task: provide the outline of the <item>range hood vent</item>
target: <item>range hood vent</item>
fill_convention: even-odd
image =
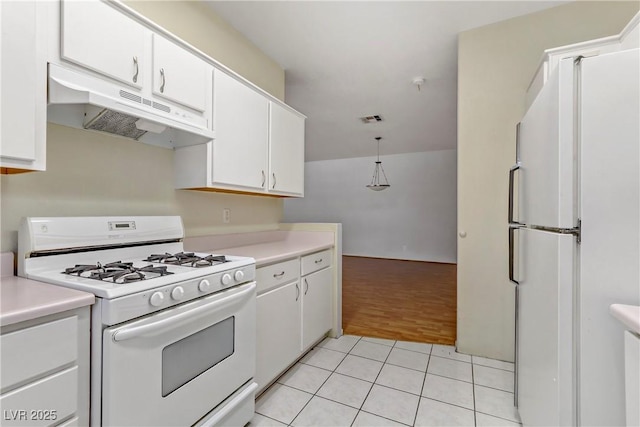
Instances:
[[[213,140],[215,133],[207,128],[207,120],[189,111],[173,108],[165,103],[156,101],[150,96],[141,96],[123,89],[118,85],[104,79],[49,63],[48,108],[48,121],[73,127],[109,133],[143,142],[168,148],[172,148],[203,144]]]
[[[103,109],[98,114],[98,115],[89,120],[84,126],[87,129],[95,130],[110,133],[137,140],[147,132],[137,128],[136,123],[139,119],[135,117],[111,110]]]
[[[379,115],[371,115],[369,116],[361,117],[360,120],[364,123],[366,124],[371,123],[375,123],[380,122],[383,120],[381,116]]]

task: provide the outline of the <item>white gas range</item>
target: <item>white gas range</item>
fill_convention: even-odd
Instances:
[[[255,366],[255,262],[252,258],[185,252],[183,246],[184,229],[180,217],[68,217],[24,218],[19,231],[18,274],[24,277],[95,294],[97,303],[92,307],[91,339],[91,425],[122,426],[245,425],[253,415],[256,385],[253,381]]]

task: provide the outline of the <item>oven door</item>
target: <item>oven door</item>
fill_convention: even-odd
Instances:
[[[250,282],[138,320],[104,329],[103,340],[102,426],[187,426],[195,423],[254,376],[255,366],[255,282]]]

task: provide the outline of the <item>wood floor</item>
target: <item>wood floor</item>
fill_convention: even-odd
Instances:
[[[424,262],[343,256],[343,328],[345,334],[361,335],[399,340],[427,342],[454,345],[456,336],[456,265]]]

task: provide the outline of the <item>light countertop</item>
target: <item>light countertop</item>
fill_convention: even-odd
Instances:
[[[0,279],[0,325],[4,326],[90,305],[96,300],[93,294],[44,283],[19,277],[13,276],[13,253],[2,253],[0,256],[2,264],[2,275]]]
[[[612,304],[610,307],[610,313],[617,319],[627,327],[627,329],[637,334],[640,334],[640,306],[627,305],[621,304]]]
[[[253,257],[256,261],[256,265],[260,266],[277,262],[334,247],[334,233],[318,231],[268,231],[270,232],[244,233],[232,235],[217,235],[187,238],[184,243],[186,249],[192,251],[218,253],[218,254]]]

